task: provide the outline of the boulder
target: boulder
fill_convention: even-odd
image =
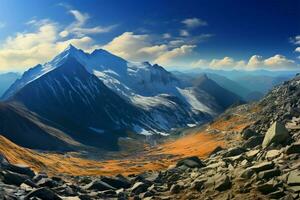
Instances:
[[[176,167],[185,166],[191,168],[200,168],[205,167],[205,165],[198,157],[194,156],[190,157],[188,157],[181,160],[177,162]]]
[[[245,140],[247,140],[252,137],[254,136],[258,136],[259,134],[253,130],[249,128],[247,128],[243,130],[241,134],[242,134],[242,138]]]
[[[285,127],[284,125],[279,122],[275,121],[277,122],[273,123],[271,127],[270,127],[265,135],[262,145],[263,148],[269,147],[268,146],[273,143],[278,144],[284,143],[289,137],[290,137],[288,131]]]
[[[60,197],[51,190],[47,188],[43,187],[44,188],[39,188],[32,191],[25,196],[24,200],[28,200],[33,199],[31,198],[36,197],[43,200],[63,200]],[[37,198],[34,198],[35,199]]]
[[[228,189],[230,189],[232,184],[230,179],[229,176],[225,175],[220,176],[218,179],[215,180],[215,190],[220,191],[224,191]]]
[[[240,177],[246,179],[248,179],[252,177],[255,172],[253,169],[249,168],[246,169],[241,172],[241,173]]]
[[[271,150],[267,152],[265,157],[269,160],[271,160],[279,156],[280,156],[281,152],[278,150]]]
[[[300,184],[300,171],[298,170],[293,170],[295,171],[291,171],[288,176],[287,183],[288,185],[293,186],[299,186]]]
[[[209,157],[211,157],[215,155],[217,153],[223,150],[224,150],[221,146],[217,146],[209,155]]]
[[[131,185],[131,183],[127,180],[126,180],[124,176],[124,178],[120,178],[116,177],[115,178],[107,177],[102,177],[101,180],[102,181],[117,189],[123,188],[126,189],[130,187]]]
[[[110,190],[110,189],[114,190],[117,189],[104,182],[100,180],[95,180],[90,183],[84,186],[83,189],[88,190],[95,190],[99,191]]]
[[[142,182],[136,182],[131,188],[131,192],[136,195],[140,195],[139,194],[147,191],[148,187],[148,185]]]
[[[3,182],[7,184],[9,184],[19,186],[24,182],[25,182],[25,180],[29,179],[29,177],[25,175],[21,174],[18,174],[13,172],[7,171],[3,171],[2,174],[3,178]]]
[[[31,178],[33,178],[35,175],[34,171],[29,168],[28,166],[24,165],[17,165],[9,164],[7,165],[3,168],[13,172],[20,174],[26,175],[30,177]]]
[[[261,172],[262,171],[269,170],[274,168],[274,163],[272,162],[262,162],[264,163],[260,163],[249,168],[250,169],[251,169],[257,173]]]
[[[258,178],[261,179],[268,179],[273,178],[280,175],[281,173],[282,172],[278,169],[269,169],[271,170],[262,171],[258,173]]]
[[[183,185],[177,184],[173,184],[170,188],[170,193],[172,194],[176,194],[180,193],[183,187],[181,186]]]
[[[259,145],[261,145],[261,142],[262,144],[264,137],[260,135],[258,136],[253,136],[248,139],[243,145],[243,148],[250,149],[248,148],[253,148]]]
[[[286,152],[286,154],[290,155],[288,154],[293,154],[298,153],[299,155],[300,151],[300,142],[296,142],[298,143],[294,143],[287,147]]]
[[[245,149],[240,147],[233,147],[235,148],[231,148],[227,150],[227,151],[224,155],[224,157],[230,157],[240,155],[244,153],[245,151]]]
[[[58,183],[55,181],[49,178],[43,178],[37,182],[37,185],[40,187],[45,187],[52,188],[58,186]]]

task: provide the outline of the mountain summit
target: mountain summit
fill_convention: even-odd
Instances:
[[[175,128],[191,126],[209,121],[215,116],[237,100],[231,98],[224,106],[210,90],[217,87],[208,88],[204,86],[187,86],[172,74],[157,64],[153,65],[147,62],[140,63],[130,62],[101,49],[96,50],[91,53],[86,53],[70,44],[66,49],[50,61],[44,64],[40,64],[30,69],[7,90],[3,97],[8,102],[16,102],[44,118],[56,124],[78,142],[91,146],[103,147],[103,141],[114,140],[120,136],[124,136],[126,130],[145,135],[160,134],[165,135]],[[113,135],[112,132],[121,134]]]

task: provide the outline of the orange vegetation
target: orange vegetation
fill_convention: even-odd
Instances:
[[[216,139],[218,137],[207,134],[200,134],[190,135],[168,143],[164,144],[158,148],[153,148],[144,152],[137,156],[131,156],[120,159],[108,160],[100,161],[90,160],[58,154],[50,153],[42,153],[18,146],[2,136],[0,136],[0,153],[6,156],[11,163],[25,164],[31,167],[36,171],[46,171],[50,174],[60,173],[76,175],[113,175],[121,173],[126,175],[133,173],[140,173],[149,170],[157,170],[165,168],[174,163],[178,159],[182,157],[196,155],[196,156],[205,157],[218,145],[223,145],[223,142]]]
[[[174,164],[180,158],[191,156],[205,157],[218,146],[229,147],[232,140],[238,140],[240,134],[231,134],[234,132],[236,133],[241,131],[245,127],[252,123],[247,116],[236,114],[232,114],[221,117],[209,125],[207,129],[203,131],[185,136],[175,140],[166,142],[155,147],[146,147],[138,153],[136,152],[126,152],[120,153],[118,158],[107,160],[90,160],[81,158],[68,154],[43,153],[21,147],[17,145],[0,135],[0,153],[6,156],[11,163],[25,164],[31,167],[36,171],[46,171],[50,174],[55,174],[59,173],[63,174],[80,175],[111,175],[122,174],[126,175],[134,173],[135,174],[150,170],[158,170],[166,168],[170,165]],[[211,133],[211,131],[216,132],[218,133]],[[250,114],[254,112],[247,112]]]

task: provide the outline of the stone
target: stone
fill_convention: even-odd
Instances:
[[[262,145],[263,148],[265,148],[272,144],[272,143],[279,144],[283,143],[284,142],[289,138],[289,134],[287,129],[286,129],[284,125],[279,122],[275,121],[277,122],[273,123],[271,127],[270,127],[265,135]]]
[[[88,190],[95,190],[99,191],[110,190],[110,189],[114,190],[117,189],[104,182],[100,180],[95,180],[90,183],[84,186],[83,189]]]
[[[198,179],[194,181],[191,185],[192,188],[198,191],[201,191],[204,187],[204,183],[208,180],[206,179]]]
[[[136,182],[131,188],[131,192],[135,194],[135,195],[139,195],[139,194],[147,191],[148,187],[148,185],[142,182]]]
[[[293,154],[297,153],[300,154],[300,142],[296,143],[294,143],[287,147],[286,152],[286,154],[290,155],[288,154]]]
[[[224,191],[230,189],[232,184],[230,179],[229,176],[225,175],[220,176],[218,179],[215,180],[215,190],[220,191]]]
[[[3,178],[3,182],[7,184],[11,184],[14,185],[19,186],[26,180],[30,178],[26,175],[20,174],[18,174],[14,172],[7,171],[3,171],[2,174]]]
[[[280,175],[281,173],[282,172],[278,169],[272,169],[268,170],[262,171],[258,173],[258,178],[261,179],[268,179],[273,178]]]
[[[264,137],[259,135],[260,136],[253,136],[248,139],[243,145],[243,148],[250,149],[248,148],[253,148],[259,145],[261,145]]]
[[[248,168],[244,170],[243,170],[240,176],[241,178],[248,179],[252,177],[255,172],[253,169]]]
[[[219,152],[223,150],[224,150],[221,146],[217,146],[209,155],[209,157],[211,157],[218,153]]]
[[[284,191],[280,190],[276,190],[278,191],[273,192],[268,195],[270,199],[279,199],[285,196],[285,195]]]
[[[274,167],[274,163],[272,162],[262,162],[264,163],[260,163],[249,168],[251,169],[257,173],[259,173],[259,172],[271,169],[275,168]]]
[[[265,194],[269,194],[276,191],[277,189],[278,188],[273,186],[275,185],[271,182],[269,182],[261,184],[256,187],[258,191],[262,192],[260,193],[267,195]]]
[[[200,168],[205,167],[205,165],[198,157],[194,156],[190,157],[188,157],[181,160],[177,162],[176,167],[185,166],[191,168]]]
[[[287,184],[292,186],[296,186],[300,185],[300,171],[296,170],[292,171],[291,171],[288,176],[287,183]]]
[[[131,185],[131,184],[127,179],[126,181],[125,177],[121,178],[118,178],[102,177],[101,180],[102,181],[117,189],[124,188],[126,189],[130,187]]]
[[[52,188],[58,186],[57,182],[49,178],[43,178],[37,182],[37,185],[40,187],[45,187]]]
[[[265,157],[269,160],[271,160],[279,156],[280,156],[281,152],[278,150],[271,150],[267,152]]]
[[[27,176],[31,178],[33,178],[35,175],[34,171],[29,168],[28,166],[24,165],[17,165],[9,164],[3,169],[6,169],[10,171],[14,172],[18,174],[22,174]]]
[[[240,155],[244,153],[245,151],[245,149],[240,147],[236,147],[228,149],[226,153],[225,153],[223,157],[231,157]]]
[[[249,128],[247,128],[243,130],[241,134],[242,134],[242,138],[245,140],[247,140],[252,137],[254,136],[258,136],[259,134],[253,130]]]
[[[180,193],[182,189],[182,185],[177,184],[173,184],[170,189],[170,193],[172,194],[176,194]]]
[[[60,197],[51,190],[47,188],[43,187],[41,188],[39,188],[32,191],[25,196],[24,200],[29,200],[33,198],[34,197],[36,197],[43,200],[63,200]]]
[[[251,160],[261,151],[257,150],[249,150],[251,151],[247,151],[246,154],[247,158]]]

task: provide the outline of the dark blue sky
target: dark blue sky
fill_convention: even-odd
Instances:
[[[297,45],[290,41],[300,34],[300,1],[294,0],[175,0],[132,0],[122,1],[106,0],[91,0],[87,1],[79,0],[66,1],[40,0],[1,0],[0,5],[0,23],[4,24],[0,31],[0,41],[5,41],[9,37],[13,37],[18,33],[27,33],[34,31],[34,27],[30,27],[25,23],[33,19],[35,20],[48,19],[57,23],[59,28],[70,26],[75,17],[69,14],[67,10],[77,10],[90,16],[89,20],[85,22],[85,27],[92,27],[99,26],[104,27],[114,25],[113,30],[90,36],[98,46],[104,45],[126,32],[131,32],[135,35],[151,35],[151,45],[160,45],[167,41],[157,36],[166,33],[170,34],[173,40],[186,40],[184,44],[194,45],[192,54],[184,59],[201,59],[209,61],[213,59],[221,59],[227,56],[237,61],[242,60],[248,61],[251,56],[258,55],[266,59],[275,55],[281,55],[298,63],[300,53],[295,52]],[[207,25],[188,28],[181,22],[186,19],[196,19],[195,18],[205,21]],[[179,35],[181,30],[188,30],[188,36]],[[209,35],[200,39],[201,35]]]

